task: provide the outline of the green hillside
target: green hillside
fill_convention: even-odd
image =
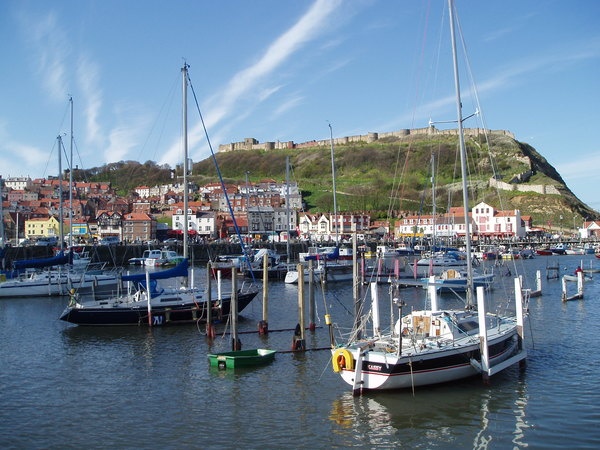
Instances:
[[[394,138],[368,143],[336,145],[334,149],[338,208],[342,211],[369,211],[373,218],[387,217],[391,211],[396,218],[399,212],[419,211],[432,212],[431,176],[431,157],[435,156],[436,209],[443,213],[449,206],[461,206],[460,160],[457,136],[448,135]],[[524,215],[532,215],[536,224],[559,226],[562,214],[565,228],[575,216],[578,224],[585,218],[597,217],[598,213],[579,201],[567,187],[556,170],[532,147],[506,136],[492,135],[490,141],[491,153],[483,139],[466,138],[471,205],[484,201],[499,209],[520,209]],[[286,155],[290,157],[293,180],[299,183],[310,211],[333,211],[331,156],[330,147],[318,148],[264,151],[255,150],[219,153],[217,159],[222,173],[230,182],[243,182],[248,171],[250,180],[255,182],[265,178],[284,180]],[[488,187],[491,177],[516,186],[554,186],[561,195],[502,190]],[[194,165],[195,178],[201,184],[215,179],[216,174],[212,158]],[[529,177],[526,182],[514,182],[515,175],[528,173]]]
[[[361,142],[334,146],[338,210],[369,212],[373,218],[396,217],[403,212],[419,212],[430,213],[432,209],[431,180],[432,176],[431,159],[435,156],[436,207],[438,212],[444,212],[451,206],[460,206],[462,202],[458,140],[456,136],[439,134],[380,139],[372,143]],[[520,209],[523,215],[532,215],[535,224],[546,227],[550,221],[554,227],[563,226],[568,229],[575,220],[578,225],[585,218],[598,217],[598,213],[579,201],[567,187],[557,171],[532,147],[503,135],[493,134],[489,136],[491,152],[483,137],[466,137],[468,157],[470,196],[472,205],[484,201],[499,209]],[[299,184],[308,209],[314,212],[333,211],[332,176],[330,147],[279,150],[247,150],[217,153],[216,158],[226,182],[244,184],[247,171],[250,182],[271,178],[281,182],[285,179],[286,157],[291,157],[291,179]],[[129,191],[138,185],[152,185],[172,180],[169,168],[148,162],[143,165],[132,162],[110,164],[110,170],[93,169],[92,178],[111,182],[122,192]],[[190,179],[200,185],[218,181],[212,157],[194,164]],[[489,182],[492,177],[497,180],[524,189],[534,186],[555,187],[559,193],[542,193],[492,189]]]

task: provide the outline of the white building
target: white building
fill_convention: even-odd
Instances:
[[[190,234],[195,234],[201,237],[211,238],[216,236],[216,212],[212,211],[198,211],[194,213],[191,208],[188,208],[188,224],[187,229]],[[184,219],[185,217],[183,209],[179,209],[172,215],[172,230],[180,230],[182,233],[184,229]]]
[[[521,214],[519,210],[498,211],[486,203],[482,202],[474,207],[471,212],[472,217],[475,227],[475,231],[479,236],[502,237],[515,237],[520,238],[525,237],[526,233],[525,227],[521,219]]]
[[[469,221],[471,233],[478,236],[495,237],[525,237],[526,231],[519,210],[498,211],[482,201],[471,210]],[[396,237],[406,236],[445,237],[465,236],[465,222],[463,208],[450,208],[448,213],[436,216],[408,216],[399,221],[395,230]]]
[[[600,221],[585,221],[582,228],[579,228],[579,232],[580,238],[586,239],[592,237],[600,236]]]
[[[4,180],[4,185],[8,188],[15,190],[26,190],[30,189],[33,185],[33,180],[29,177],[9,177]]]
[[[299,215],[298,224],[298,228],[301,238],[308,239],[319,242],[324,241],[335,241],[336,236],[342,237],[356,233],[364,234],[369,231],[370,223],[370,216],[366,214],[349,214],[341,213],[334,216],[333,214],[324,214],[316,215],[304,213]]]

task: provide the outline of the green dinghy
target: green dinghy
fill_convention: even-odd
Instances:
[[[251,349],[245,350],[227,352],[207,355],[211,366],[222,370],[245,367],[249,367],[268,364],[274,360],[276,350],[262,349]]]

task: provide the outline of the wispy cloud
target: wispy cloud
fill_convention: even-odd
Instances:
[[[71,39],[68,35],[59,25],[57,15],[53,12],[49,12],[41,17],[21,12],[19,18],[24,35],[33,55],[32,60],[35,65],[35,69],[46,94],[53,101],[66,102],[68,95],[73,95],[76,115],[75,120],[75,135],[84,136],[88,148],[96,150],[101,148],[106,143],[105,134],[102,129],[100,118],[103,105],[103,96],[101,88],[100,68],[90,55],[81,55],[78,59],[74,54],[71,44]],[[80,119],[84,123],[85,128],[79,124]]]
[[[88,57],[81,57],[77,67],[77,81],[82,93],[84,104],[86,130],[85,137],[87,142],[94,146],[99,146],[104,142],[99,121],[100,113],[103,105],[102,94],[100,87],[100,71],[99,66]]]
[[[573,65],[588,60],[600,58],[600,40],[597,40],[578,45],[574,43],[561,49],[555,49],[546,53],[540,53],[533,57],[514,60],[502,67],[497,69],[494,76],[475,84],[479,95],[486,93],[503,91],[517,85],[531,82],[532,76],[537,73],[552,70],[556,71],[569,69]],[[455,103],[455,96],[452,94],[418,106],[416,113],[411,111],[401,115],[383,124],[379,124],[380,129],[392,129],[396,127],[414,126],[413,121],[421,122],[428,119],[433,112],[442,110]],[[474,94],[465,88],[462,97],[465,102]],[[572,48],[579,48],[574,52]]]
[[[565,180],[576,179],[579,181],[586,179],[597,181],[598,173],[598,167],[600,167],[600,151],[596,151],[585,155],[582,155],[575,160],[569,162],[559,163],[556,164],[558,171]],[[585,161],[584,165],[581,161]]]
[[[537,12],[532,12],[517,17],[513,17],[509,25],[504,27],[491,30],[485,35],[484,35],[483,39],[485,42],[489,42],[501,39],[505,36],[514,34],[519,32],[524,27],[530,26],[532,20],[537,20],[536,17],[540,14]]]
[[[300,95],[296,95],[290,98],[289,98],[279,105],[273,112],[271,116],[272,119],[275,119],[302,102],[304,99],[304,97]]]
[[[143,135],[147,130],[150,121],[147,117],[134,107],[130,106],[127,107],[117,106],[114,113],[116,124],[108,133],[108,146],[104,152],[104,160],[110,162],[114,162],[132,158],[130,155],[132,150],[138,148]]]
[[[41,18],[21,16],[21,23],[34,54],[33,60],[36,64],[36,70],[40,77],[42,84],[52,99],[65,99],[68,84],[67,79],[66,61],[70,51],[70,47],[64,31],[58,26],[56,15],[52,12]]]
[[[596,150],[591,152],[579,155],[576,159],[571,158],[571,162],[557,163],[554,165],[571,190],[577,194],[587,205],[592,207],[597,210],[600,210],[600,202],[594,194],[597,184],[597,168],[600,167],[600,151]],[[585,161],[584,165],[581,161]]]
[[[7,124],[4,120],[0,120],[0,166],[2,169],[2,176],[6,177],[13,176],[21,176],[25,175],[38,176],[40,171],[40,167],[45,163],[48,167],[48,150],[43,151],[34,146],[18,142],[11,138],[7,128]],[[56,164],[52,168],[52,173],[55,173]]]
[[[310,41],[323,34],[332,15],[341,4],[341,0],[317,0],[301,18],[288,30],[276,39],[256,62],[233,76],[222,92],[217,93],[207,102],[209,106],[205,114],[206,124],[209,129],[230,116],[240,101],[249,96],[255,101],[262,101],[270,96],[257,97],[257,93],[273,93],[277,88],[262,87],[264,83],[268,83],[268,77],[274,73],[288,59]],[[165,154],[162,161],[171,164],[177,161],[180,152],[179,143],[175,143]],[[204,134],[197,129],[191,132],[190,146],[196,145]]]

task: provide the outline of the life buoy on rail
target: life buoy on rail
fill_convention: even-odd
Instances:
[[[352,354],[348,349],[343,348],[339,348],[334,351],[332,358],[333,371],[337,373],[344,369],[349,370],[354,370],[354,360]]]

